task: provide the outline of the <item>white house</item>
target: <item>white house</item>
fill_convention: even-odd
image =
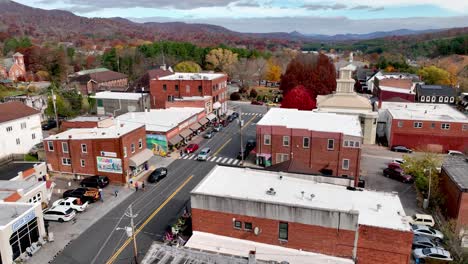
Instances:
[[[1,137],[0,144],[0,158],[2,158],[12,154],[25,154],[35,145],[42,142],[41,117],[40,111],[27,106],[20,102],[8,102],[6,103],[0,104],[0,133]]]

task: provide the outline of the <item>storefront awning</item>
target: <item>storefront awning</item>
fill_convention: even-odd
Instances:
[[[205,118],[202,119],[197,122],[201,125],[204,125],[208,123],[208,120]]]
[[[213,105],[213,109],[217,109],[221,108],[221,103],[219,102],[215,102]]]
[[[190,126],[190,130],[194,131],[195,132],[202,127],[201,126],[199,123],[196,123]]]
[[[188,138],[193,132],[191,130],[187,129],[183,131],[178,134],[183,138]]]
[[[129,165],[133,167],[137,167],[139,166],[150,159],[153,155],[153,153],[152,151],[148,149],[145,149],[133,156],[129,159]]]
[[[183,140],[183,138],[181,136],[177,135],[173,136],[175,137],[170,138],[168,142],[169,142],[169,144],[173,146],[177,144]]]
[[[218,117],[214,114],[212,113],[211,113],[209,114],[208,114],[206,118],[210,121],[212,121]]]

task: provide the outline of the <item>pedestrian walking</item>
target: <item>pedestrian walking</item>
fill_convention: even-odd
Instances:
[[[100,187],[99,190],[99,195],[101,202],[104,202],[103,195],[103,191]]]
[[[138,183],[138,181],[136,181],[135,184],[135,190],[137,193],[138,190],[138,186],[139,188]]]
[[[145,191],[145,184],[143,181],[141,187],[142,187],[142,191]]]
[[[119,196],[118,195],[118,189],[116,188],[115,187],[114,192],[115,197]]]

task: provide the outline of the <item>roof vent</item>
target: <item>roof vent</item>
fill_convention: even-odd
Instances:
[[[274,188],[269,188],[266,192],[266,194],[271,195],[272,195],[272,196],[276,194],[276,190],[275,192]]]
[[[315,195],[313,194],[310,195],[310,200],[312,201],[315,197]]]

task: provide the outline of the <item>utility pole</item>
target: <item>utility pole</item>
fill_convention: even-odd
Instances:
[[[57,124],[57,128],[59,131],[60,127],[58,117],[57,109],[56,104],[56,97],[54,93],[54,90],[53,89],[51,90],[52,94],[52,98],[54,110],[56,123]]]
[[[133,215],[132,206],[132,204],[130,204],[129,209],[129,213],[131,229],[131,233],[133,242],[134,260],[135,264],[138,264],[138,253],[137,249],[136,238],[134,222],[134,217],[136,217],[136,215]]]
[[[428,194],[427,198],[423,203],[423,208],[426,209],[428,208],[430,199],[431,191],[431,185],[432,173],[432,169],[429,169],[429,179]],[[426,168],[425,173],[427,170]]]
[[[243,126],[242,113],[242,109],[243,108],[239,107],[239,115],[240,139],[241,162],[241,165],[243,165],[244,159],[243,140],[242,131]]]

